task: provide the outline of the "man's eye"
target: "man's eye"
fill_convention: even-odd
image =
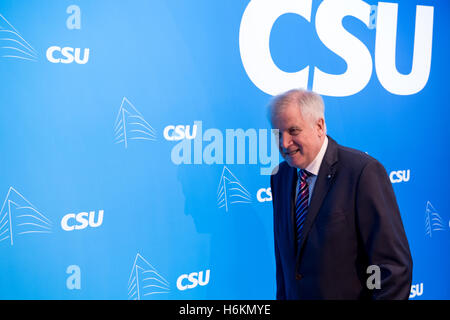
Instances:
[[[293,129],[289,129],[289,134],[294,136],[299,134],[301,130],[297,128],[291,128]]]

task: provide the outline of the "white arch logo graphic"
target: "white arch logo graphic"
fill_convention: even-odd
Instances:
[[[4,16],[0,14],[0,58],[28,60],[35,62],[38,60],[38,53],[20,34],[14,27],[13,25],[9,23]]]
[[[15,237],[27,234],[52,233],[52,222],[36,209],[37,208],[15,189],[10,187],[1,209],[0,214],[0,242],[9,240],[10,244],[13,245]]]
[[[170,284],[163,276],[159,274],[157,270],[138,253],[137,252],[128,283],[128,300],[140,300],[148,296],[156,294],[162,294],[170,292]]]
[[[127,148],[129,140],[145,140],[156,141],[156,130],[145,120],[143,116],[127,98],[124,96],[114,125],[114,135],[116,144],[124,143],[125,148]]]
[[[436,209],[433,206],[430,201],[427,201],[426,209],[425,214],[425,233],[431,238],[433,233],[437,231],[444,231],[448,228],[447,227],[442,217],[438,214]]]
[[[247,190],[240,182],[232,172],[225,166],[224,166],[220,180],[217,192],[217,204],[219,208],[224,208],[227,213],[231,204],[242,203],[250,203],[252,202],[250,193]]]

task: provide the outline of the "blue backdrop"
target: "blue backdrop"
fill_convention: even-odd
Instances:
[[[450,4],[445,0],[394,0],[387,2],[353,0],[213,1],[136,0],[132,1],[36,1],[1,0],[0,5],[0,242],[0,299],[273,299],[275,295],[275,270],[272,225],[272,206],[268,171],[281,160],[273,143],[265,108],[273,94],[295,87],[307,87],[324,95],[328,133],[341,144],[365,151],[383,163],[393,183],[413,257],[412,299],[450,299],[450,279],[450,209],[445,187],[450,175],[446,160],[450,95],[446,83],[448,71]]]

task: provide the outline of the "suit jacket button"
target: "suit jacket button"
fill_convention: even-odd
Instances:
[[[296,273],[296,280],[301,280],[303,276],[300,274]]]

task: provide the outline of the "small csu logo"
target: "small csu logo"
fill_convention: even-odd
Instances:
[[[390,172],[389,176],[391,183],[399,183],[406,182],[410,181],[410,169],[406,169],[408,170],[395,170]]]
[[[74,62],[78,64],[86,64],[89,59],[90,48],[85,48],[82,55],[81,53],[81,48],[63,47],[56,46],[52,46],[47,49],[46,54],[47,60],[52,63],[57,63],[70,64]]]
[[[198,127],[200,122],[195,120],[194,125],[181,125],[169,125],[164,128],[163,135],[166,140],[171,141],[176,141],[186,139],[191,140],[195,138],[197,134]]]
[[[419,284],[412,285],[409,297],[411,299],[420,296],[422,296],[423,292],[423,283],[419,283]]]
[[[205,271],[194,272],[187,274],[183,274],[179,276],[176,283],[179,290],[182,291],[195,288],[198,285],[202,286],[206,286],[209,282],[210,278],[210,271],[209,269]]]
[[[84,229],[88,227],[95,228],[101,226],[103,222],[104,210],[99,210],[97,216],[95,211],[85,212],[81,212],[77,214],[73,213],[66,214],[61,221],[61,226],[63,230],[67,231],[71,231]]]
[[[264,202],[271,202],[272,200],[272,194],[270,186],[269,188],[260,188],[257,192],[256,197],[258,201],[259,202],[263,203]]]

